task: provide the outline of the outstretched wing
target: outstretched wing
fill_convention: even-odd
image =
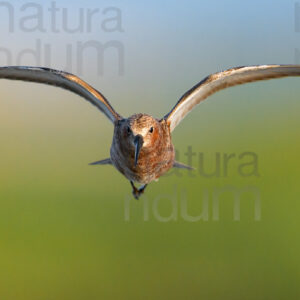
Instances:
[[[214,93],[222,89],[233,86],[255,81],[291,76],[300,76],[300,65],[260,65],[256,66],[252,66],[238,67],[210,75],[204,79],[184,94],[169,113],[164,118],[170,126],[171,132],[189,112],[198,104]]]
[[[47,68],[36,67],[18,66],[10,66],[6,67],[0,67],[0,78],[9,79],[28,81],[56,86],[66,89],[75,93],[81,96],[94,105],[110,119],[113,123],[121,118],[121,117],[112,107],[105,97],[98,91],[82,80],[78,77],[72,74],[65,72]]]

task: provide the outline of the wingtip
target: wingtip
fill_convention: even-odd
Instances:
[[[175,161],[173,165],[173,167],[178,168],[186,169],[191,170],[197,170],[193,167],[188,165]]]
[[[89,165],[103,165],[112,164],[111,160],[112,159],[109,158],[105,159],[98,161],[93,162],[88,164]]]

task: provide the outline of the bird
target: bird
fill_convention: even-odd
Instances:
[[[117,113],[103,94],[75,75],[67,72],[43,67],[21,66],[6,66],[0,67],[0,79],[20,80],[51,85],[63,88],[75,93],[92,104],[98,109],[113,123],[114,131],[109,158],[91,163],[91,165],[112,165],[129,180],[134,198],[138,199],[144,192],[148,184],[156,180],[172,168],[192,169],[191,167],[175,160],[175,150],[172,140],[172,132],[192,109],[211,95],[223,89],[234,86],[256,81],[292,76],[300,76],[300,65],[255,65],[251,66],[241,66],[214,73],[206,77],[184,93],[170,111],[160,119],[144,113],[136,113],[126,118]]]

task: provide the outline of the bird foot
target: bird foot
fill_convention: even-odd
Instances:
[[[140,195],[139,191],[136,189],[137,190],[133,190],[132,193],[135,199],[138,200]]]
[[[146,184],[141,186],[140,188],[136,188],[133,183],[132,181],[131,183],[132,189],[133,187],[132,193],[134,197],[134,198],[138,200],[141,194],[143,194],[145,189],[147,185]]]

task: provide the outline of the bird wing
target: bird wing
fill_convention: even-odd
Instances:
[[[106,98],[98,91],[82,80],[78,77],[72,74],[62,71],[46,68],[37,67],[19,66],[10,66],[6,67],[0,67],[0,78],[9,79],[28,81],[56,86],[66,89],[75,93],[81,96],[88,101],[94,105],[110,119],[113,123],[117,120],[121,119],[121,117],[112,107]]]
[[[183,95],[172,109],[163,119],[166,120],[170,127],[171,132],[189,112],[198,104],[203,101],[209,96],[218,91],[229,87],[255,81],[291,76],[300,76],[300,65],[259,65],[257,66],[246,66],[229,69],[228,70],[213,74],[208,76],[189,90]]]

